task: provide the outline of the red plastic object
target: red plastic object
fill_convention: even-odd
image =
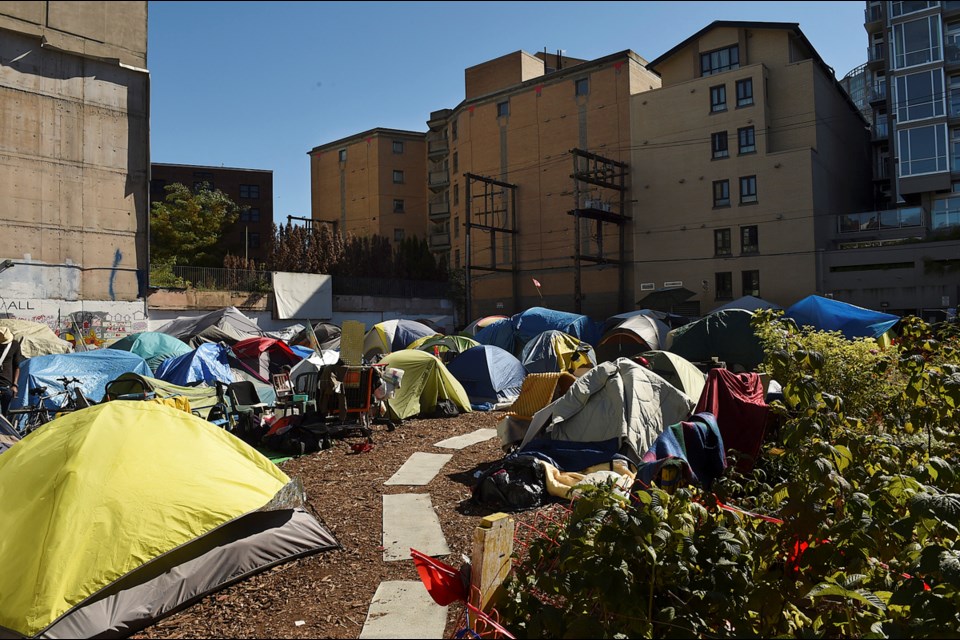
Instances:
[[[466,602],[467,596],[458,570],[444,563],[411,548],[410,550],[421,581],[434,601],[441,606],[446,606],[457,600]]]

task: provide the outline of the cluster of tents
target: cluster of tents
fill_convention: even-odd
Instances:
[[[0,636],[86,637],[129,634],[225,585],[293,558],[338,546],[333,536],[303,508],[303,489],[254,448],[199,416],[162,402],[164,398],[187,397],[193,409],[213,406],[215,384],[251,381],[265,404],[274,403],[273,374],[319,371],[340,363],[340,328],[327,322],[266,332],[233,307],[195,318],[174,320],[155,331],[134,334],[94,351],[76,352],[42,325],[2,319],[21,343],[24,355],[15,407],[28,405],[30,388],[62,389],[61,378],[78,378],[84,394],[99,405],[63,416],[19,440],[17,431],[0,427],[0,541],[0,560],[6,585],[0,587]],[[763,356],[749,325],[752,309],[724,308],[695,322],[650,310],[625,313],[603,320],[536,307],[512,316],[478,318],[457,335],[446,335],[423,321],[391,320],[376,324],[364,336],[362,352],[367,363],[402,372],[402,381],[384,407],[395,420],[429,415],[441,404],[462,411],[517,408],[504,420],[522,420],[521,428],[500,431],[511,451],[500,468],[525,456],[542,460],[544,485],[561,495],[600,462],[615,470],[617,461],[662,468],[664,451],[680,454],[694,474],[708,479],[718,461],[703,453],[717,449],[717,439],[738,440],[727,425],[754,423],[761,419],[764,390],[752,372]],[[842,332],[849,337],[880,336],[898,319],[812,296],[786,311],[800,323]],[[525,417],[518,409],[530,381],[564,378],[570,379],[544,405]],[[155,393],[157,401],[105,400],[109,386],[130,379]],[[741,368],[750,379],[736,379],[733,368]]]

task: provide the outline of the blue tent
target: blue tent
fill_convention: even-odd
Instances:
[[[791,318],[801,327],[808,325],[820,330],[829,331],[840,331],[848,339],[863,337],[879,337],[900,320],[899,316],[870,310],[840,301],[812,295],[797,302],[786,310],[785,316]]]
[[[474,339],[482,345],[491,345],[496,346],[512,354],[517,353],[517,347],[514,326],[511,319],[499,319],[483,328],[474,335]]]
[[[593,320],[585,315],[557,311],[539,307],[533,307],[512,317],[513,326],[521,344],[525,344],[545,331],[552,330],[560,331],[592,345],[598,344],[602,335],[601,331],[602,323]]]
[[[130,352],[112,349],[99,349],[90,351],[36,356],[23,361],[20,366],[20,374],[17,397],[12,400],[10,408],[20,408],[29,405],[29,389],[42,386],[47,388],[47,395],[64,389],[64,385],[57,378],[76,378],[80,380],[79,387],[87,398],[95,402],[100,402],[104,397],[106,384],[124,373],[131,372],[146,376],[153,375],[145,360],[140,356]],[[54,402],[48,401],[47,408],[57,408]]]
[[[216,380],[229,384],[234,381],[228,358],[229,354],[227,347],[218,343],[205,343],[188,353],[177,357],[166,360],[159,366],[154,377],[170,383],[185,386],[200,382],[211,384]]]
[[[596,366],[597,358],[593,348],[586,342],[557,330],[547,330],[535,337],[524,346],[520,359],[522,365],[528,373],[548,373],[568,371],[572,373],[582,366]]]
[[[487,403],[496,404],[518,397],[526,372],[519,360],[510,353],[499,347],[491,345],[479,345],[462,352],[447,365],[447,369],[463,386],[472,404],[477,405]]]

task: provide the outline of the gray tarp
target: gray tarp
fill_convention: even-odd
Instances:
[[[539,435],[556,440],[587,442],[597,442],[619,437],[621,441],[621,452],[638,462],[664,428],[688,418],[696,405],[694,401],[657,374],[626,358],[621,358],[613,362],[603,362],[579,378],[562,397],[535,413],[521,445],[521,449]]]

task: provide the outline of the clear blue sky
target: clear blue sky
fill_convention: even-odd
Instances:
[[[375,127],[425,131],[430,111],[453,107],[463,100],[464,69],[514,51],[564,50],[572,58],[593,59],[628,49],[651,61],[714,20],[795,22],[839,78],[866,60],[867,38],[863,25],[865,2],[204,2],[149,2],[148,66],[151,76],[151,161],[273,170],[275,222],[284,223],[287,216],[310,216],[309,149]]]

